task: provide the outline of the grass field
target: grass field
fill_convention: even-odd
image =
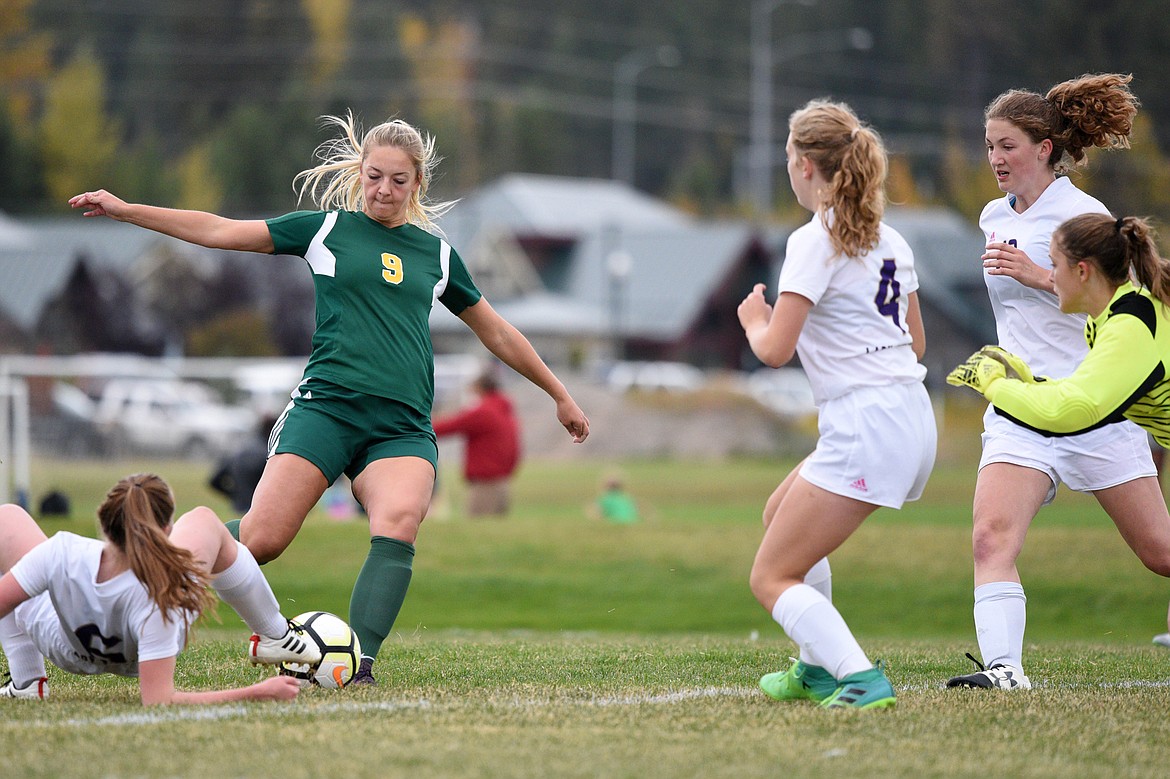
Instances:
[[[516,488],[517,511],[506,521],[468,521],[455,512],[425,522],[408,603],[380,656],[378,689],[308,692],[295,703],[142,711],[133,681],[50,673],[53,697],[48,704],[0,704],[0,738],[5,776],[414,776],[735,776],[1143,777],[1164,775],[1170,755],[1170,653],[1149,643],[1164,627],[1169,583],[1142,568],[1092,499],[1064,492],[1035,522],[1020,564],[1030,599],[1026,667],[1037,689],[1025,693],[987,694],[941,689],[944,679],[971,666],[962,654],[977,651],[971,621],[970,502],[975,466],[962,451],[943,458],[923,499],[900,512],[880,511],[834,557],[834,599],[871,657],[883,657],[900,697],[895,712],[824,712],[811,705],[773,703],[754,688],[758,676],[785,663],[793,646],[750,596],[745,580],[760,534],[761,502],[792,462],[746,461],[719,463],[629,462],[620,467],[650,517],[636,526],[612,526],[588,518],[584,510],[608,466],[596,463],[526,463]],[[318,608],[346,615],[350,585],[366,551],[368,531],[361,522],[337,523],[314,513],[288,553],[264,568],[287,614]],[[56,485],[71,493],[76,517],[46,525],[93,533],[92,509],[114,478],[134,470],[155,469],[174,484],[183,509],[201,502],[227,510],[202,484],[207,470],[180,463],[39,463],[34,472],[34,495]],[[246,630],[228,610],[219,624],[207,623],[180,661],[180,685],[189,689],[241,684],[264,674],[241,661]],[[457,473],[444,477],[452,506],[460,499]]]

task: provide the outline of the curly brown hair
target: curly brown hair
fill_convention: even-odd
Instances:
[[[1022,130],[1035,144],[1049,138],[1054,146],[1047,163],[1059,174],[1066,174],[1085,160],[1087,149],[1092,147],[1121,149],[1129,147],[1129,138],[1140,101],[1129,88],[1132,74],[1087,74],[1053,86],[1044,96],[1032,91],[1015,89],[1002,93],[985,108],[984,121],[994,119],[1005,120]]]

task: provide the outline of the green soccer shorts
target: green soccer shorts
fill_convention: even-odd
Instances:
[[[343,472],[352,480],[371,462],[384,458],[413,456],[428,460],[437,471],[438,453],[436,439],[429,416],[399,401],[352,390],[311,377],[300,385],[273,428],[269,443],[269,454],[293,453],[315,464],[332,484]]]

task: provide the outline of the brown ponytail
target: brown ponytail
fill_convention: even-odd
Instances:
[[[1066,221],[1054,231],[1052,241],[1073,263],[1084,261],[1093,263],[1111,284],[1119,286],[1132,277],[1166,305],[1170,305],[1170,262],[1160,257],[1156,245],[1154,228],[1143,218],[1129,216],[1118,219],[1102,214],[1085,214]]]
[[[172,544],[165,531],[174,516],[174,502],[169,486],[155,474],[136,474],[124,478],[111,488],[97,513],[103,533],[125,556],[130,568],[145,587],[165,619],[169,620],[174,610],[183,610],[198,615],[214,603],[214,597],[207,588],[210,578],[200,567],[191,553]]]
[[[862,124],[849,106],[824,100],[814,100],[792,114],[789,124],[793,145],[801,157],[808,157],[829,183],[829,189],[823,196],[822,220],[835,250],[845,256],[856,257],[877,246],[885,204],[884,185],[888,168],[887,155],[880,136],[871,128]],[[833,213],[831,224],[828,218],[829,208]]]

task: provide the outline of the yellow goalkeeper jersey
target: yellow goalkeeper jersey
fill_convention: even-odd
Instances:
[[[1161,446],[1170,446],[1170,309],[1147,291],[1127,282],[1119,288],[1104,312],[1086,322],[1085,337],[1089,347],[1089,354],[1070,377],[1058,379],[1039,378],[1033,383],[1005,378],[993,383],[986,394],[997,412],[1019,424],[1046,435],[1073,435],[1127,419],[1149,431]]]

